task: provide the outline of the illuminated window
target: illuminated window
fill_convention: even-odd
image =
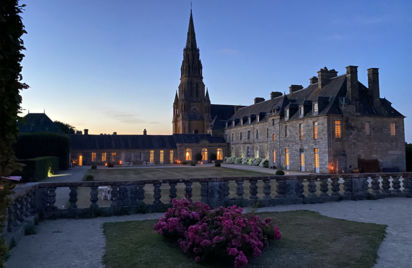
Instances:
[[[78,165],[81,166],[83,165],[83,156],[81,155],[79,155],[78,160]]]
[[[187,148],[185,152],[185,160],[187,161],[191,161],[192,159],[192,150],[189,148]]]
[[[288,133],[287,125],[285,125],[285,137],[287,137]]]
[[[318,104],[316,101],[313,106],[313,112],[315,115],[318,114]]]
[[[299,139],[302,140],[303,138],[303,131],[302,124],[299,124]]]
[[[314,158],[315,172],[318,173],[319,173],[319,150],[318,148],[314,148]]]
[[[365,122],[365,133],[368,137],[369,136],[371,135],[370,122]]]
[[[275,138],[276,140],[275,135],[273,132],[272,137],[272,141],[275,142]]]
[[[96,153],[94,152],[92,152],[91,157],[91,161],[94,162],[96,161]]]
[[[314,139],[318,139],[318,122],[314,122],[313,125],[313,137]]]
[[[150,150],[150,160],[149,158],[150,163],[154,163],[154,150]]]
[[[217,148],[217,160],[223,160],[223,152],[222,148]]]
[[[393,121],[390,125],[390,130],[391,136],[395,136],[396,134],[396,126],[394,122]]]
[[[115,161],[116,157],[116,152],[112,152],[111,157],[111,161]]]
[[[163,164],[164,162],[164,150],[160,150],[160,163]]]
[[[289,158],[289,151],[287,147],[285,150],[285,165],[287,170],[289,170],[289,163],[290,165]]]
[[[172,150],[170,150],[170,154],[169,159],[170,157],[170,162],[171,164],[174,163],[174,151]]]
[[[207,148],[202,148],[202,161],[207,161],[208,159],[208,153]]]
[[[300,161],[301,171],[305,171],[305,163],[304,152],[302,149],[300,152]]]
[[[273,163],[276,163],[276,152],[277,151],[273,150]]]
[[[107,157],[107,153],[105,152],[103,152],[101,156],[101,161],[104,162],[105,162]]]
[[[336,120],[334,121],[335,131],[335,138],[341,138],[342,136],[341,129],[342,125],[341,127],[341,122],[340,120]]]

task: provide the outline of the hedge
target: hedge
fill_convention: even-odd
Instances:
[[[70,140],[68,136],[59,134],[51,133],[28,133],[26,134],[20,134],[15,145],[15,151],[17,159],[27,159],[45,156],[54,156],[58,157],[59,161],[59,169],[69,169]]]
[[[30,159],[22,159],[17,161],[23,164],[23,171],[19,174],[23,177],[23,181],[38,181],[42,179],[47,178],[50,172],[58,171],[59,161],[58,157],[52,156],[45,156],[43,157],[38,157]]]

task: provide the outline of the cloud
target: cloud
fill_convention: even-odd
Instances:
[[[235,49],[225,48],[218,50],[218,52],[219,54],[231,56],[239,54],[239,51]]]

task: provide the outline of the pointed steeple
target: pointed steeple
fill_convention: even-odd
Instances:
[[[191,9],[189,25],[187,35],[186,48],[192,49],[196,49],[197,47],[196,39],[195,34],[194,24],[193,21],[192,11]]]
[[[174,102],[174,104],[177,104],[178,102],[178,94],[176,90],[176,92]]]
[[[205,98],[207,102],[210,102],[209,93],[208,94],[208,89],[206,89],[206,94]]]

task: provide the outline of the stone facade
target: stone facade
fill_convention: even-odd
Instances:
[[[355,170],[368,171],[372,168],[379,169],[373,171],[405,171],[405,153],[404,116],[394,109],[389,101],[379,97],[379,80],[377,68],[368,69],[368,88],[357,80],[357,66],[348,66],[345,74],[337,77],[337,71],[324,68],[318,72],[318,77],[312,77],[308,88],[298,85],[291,85],[289,94],[283,95],[278,92],[272,92],[270,100],[265,101],[261,98],[256,98],[254,104],[240,109],[228,120],[225,130],[226,141],[230,144],[230,156],[241,157],[256,157],[268,159],[271,166],[289,170],[324,173],[339,173],[350,172]],[[373,163],[372,167],[363,163]]]

